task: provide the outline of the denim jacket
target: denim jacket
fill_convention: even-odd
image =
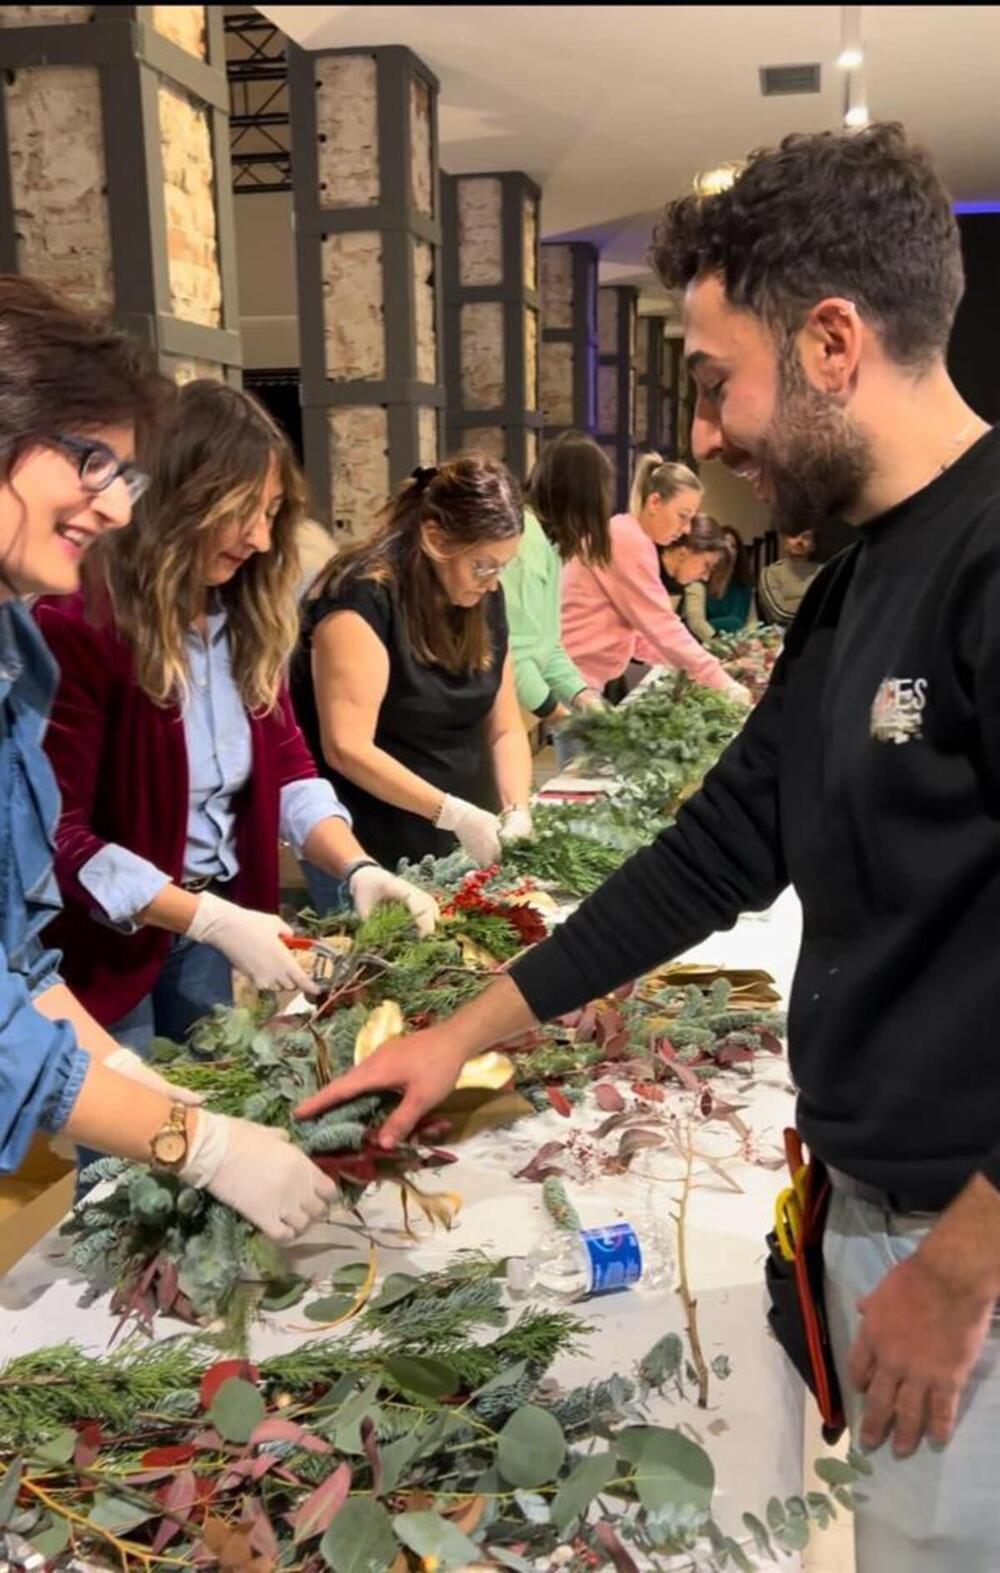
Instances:
[[[63,1126],[78,1095],[90,1062],[68,1023],[53,1023],[32,1008],[33,998],[59,982],[59,953],[45,948],[40,935],[61,905],[53,867],[53,839],[59,815],[59,792],[41,743],[57,681],[57,667],[26,607],[15,601],[0,604],[0,1173],[17,1169],[37,1128],[54,1132]]]

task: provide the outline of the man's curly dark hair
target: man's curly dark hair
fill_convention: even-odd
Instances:
[[[887,355],[903,366],[921,370],[944,352],[964,286],[959,234],[948,194],[925,151],[909,142],[901,124],[881,123],[860,131],[788,135],[776,148],[754,151],[730,188],[710,197],[687,196],[669,204],[655,231],[650,256],[655,271],[667,288],[683,287],[702,272],[720,273],[729,303],[753,311],[786,336],[797,331],[808,309],[826,296],[847,297],[880,333]]]

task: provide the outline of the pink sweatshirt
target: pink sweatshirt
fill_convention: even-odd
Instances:
[[[732,683],[718,661],[694,638],[674,611],[659,576],[657,548],[631,514],[621,514],[610,519],[612,551],[610,565],[595,568],[576,557],[564,566],[562,574],[562,632],[564,648],[588,683],[599,692],[607,682],[621,676],[632,659],[642,659],[686,672],[694,682],[723,691]]]

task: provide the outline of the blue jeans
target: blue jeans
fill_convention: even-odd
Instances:
[[[344,881],[337,878],[316,866],[303,859],[301,865],[309,893],[311,907],[318,915],[322,916],[343,910],[349,910],[351,906],[350,896]]]
[[[177,1042],[183,1041],[195,1023],[217,1004],[233,1004],[232,967],[226,957],[214,947],[194,942],[184,936],[173,937],[161,972],[151,992],[129,1012],[108,1028],[111,1036],[144,1059],[149,1059],[153,1037],[165,1037]],[[84,1148],[77,1148],[77,1160],[80,1171],[103,1154]],[[77,1199],[88,1189],[77,1186]]]
[[[936,1449],[925,1440],[910,1458],[895,1459],[889,1441],[869,1456],[875,1473],[858,1484],[855,1529],[857,1573],[995,1573],[1000,1561],[1000,1321],[997,1315],[962,1401],[957,1428],[947,1446]],[[931,1215],[894,1213],[859,1198],[834,1192],[824,1242],[827,1312],[836,1363],[852,1434],[860,1423],[863,1398],[851,1388],[847,1373],[848,1355],[860,1322],[856,1301],[870,1293],[889,1271],[912,1255],[936,1220]]]

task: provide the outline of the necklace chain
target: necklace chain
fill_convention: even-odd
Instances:
[[[961,456],[961,446],[980,419],[979,415],[974,415],[949,442],[946,451],[946,456],[942,461],[931,473],[925,485],[942,475]]]

